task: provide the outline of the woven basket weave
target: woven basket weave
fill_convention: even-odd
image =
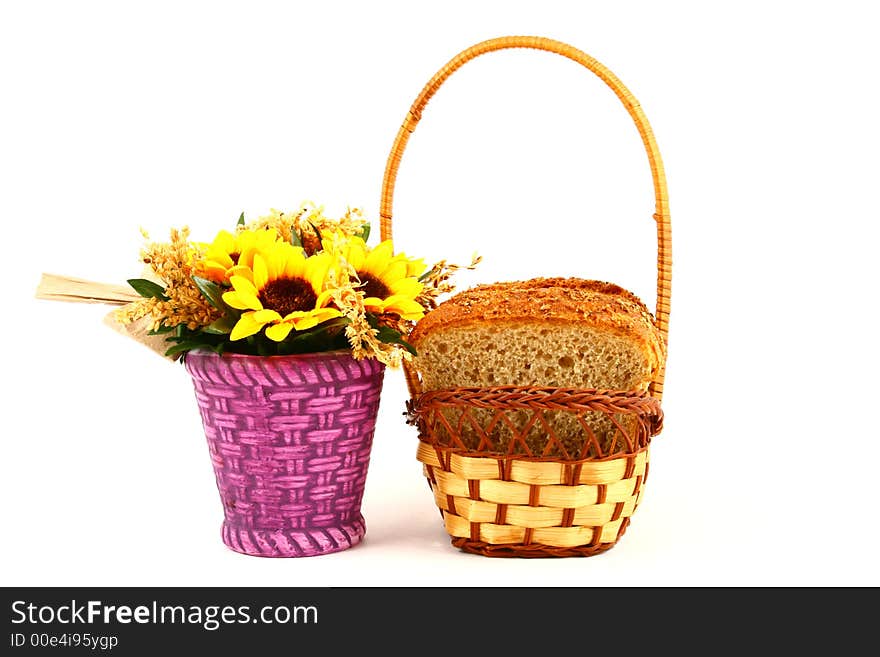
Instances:
[[[196,349],[185,356],[184,364],[192,379],[224,512],[221,540],[234,551],[254,556],[275,557],[313,556],[347,549],[359,543],[367,531],[361,509],[385,369],[376,359],[356,360],[346,351],[263,357],[229,353],[222,355]]]
[[[661,431],[663,414],[660,406],[665,370],[664,360],[646,394],[634,391],[507,387],[424,390],[413,364],[403,364],[409,394],[409,422],[419,428],[418,456],[454,546],[468,552],[491,556],[545,557],[552,556],[591,556],[608,550],[622,537],[641,499],[648,472],[650,438]],[[429,100],[456,70],[478,56],[503,49],[524,48],[556,53],[580,64],[599,77],[618,96],[637,127],[648,156],[654,186],[657,235],[657,292],[654,322],[663,339],[667,339],[671,289],[671,227],[664,170],[653,132],[638,102],[611,71],[591,57],[565,43],[541,37],[512,36],[486,40],[458,53],[429,80],[413,103],[398,132],[387,161],[381,197],[381,239],[392,238],[392,206],[395,183],[403,152]],[[571,454],[553,428],[560,414],[570,415],[570,425],[580,427],[582,450]],[[598,417],[611,430],[610,439],[593,431]],[[508,436],[504,447],[494,439],[500,427]],[[536,451],[533,440],[536,432],[544,438],[544,448]]]

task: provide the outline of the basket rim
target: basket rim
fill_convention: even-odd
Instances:
[[[612,412],[633,413],[649,417],[657,429],[651,435],[656,435],[662,427],[663,411],[660,400],[647,391],[545,386],[524,386],[505,385],[481,387],[454,387],[431,390],[420,393],[407,401],[407,415],[409,423],[415,423],[416,417],[432,408],[451,408],[463,406],[491,409],[513,409],[578,411],[601,410]]]
[[[203,347],[199,347],[186,352],[185,356],[201,357],[218,360],[259,360],[263,361],[296,360],[317,360],[342,357],[356,360],[349,349],[341,349],[285,354],[262,355],[254,354],[248,354],[230,351],[219,353],[211,349]]]
[[[513,385],[497,385],[493,386],[456,386],[426,390],[416,396],[415,403],[425,400],[440,404],[468,402],[476,402],[482,400],[497,400],[501,402],[514,402],[517,396],[527,398],[523,403],[545,403],[562,402],[580,399],[605,399],[623,402],[644,402],[646,406],[660,407],[660,402],[647,391],[604,388],[585,388],[566,386]]]
[[[603,461],[638,453],[656,436],[662,432],[664,415],[660,401],[648,392],[549,387],[494,386],[451,388],[428,391],[406,401],[406,422],[417,428],[420,443],[434,447],[439,457],[458,455],[511,463],[519,460],[561,462],[572,464]],[[443,418],[444,412],[450,409],[461,413],[459,425],[472,410],[494,413],[493,424],[510,411],[532,413],[531,427],[546,412],[560,412],[575,415],[583,427],[583,418],[587,413],[598,412],[610,416],[622,414],[637,418],[639,433],[631,437],[618,425],[626,446],[622,449],[617,448],[610,454],[604,454],[589,429],[590,438],[583,448],[592,441],[599,453],[592,456],[570,454],[564,448],[562,455],[536,454],[526,447],[526,453],[501,449],[486,449],[483,445],[484,435],[477,446],[466,446],[457,438],[453,440],[459,444],[449,444],[437,437],[433,428],[439,418],[450,432],[456,433]],[[551,443],[559,440],[544,420],[539,420],[550,433]],[[521,437],[509,444],[508,448],[523,441]]]

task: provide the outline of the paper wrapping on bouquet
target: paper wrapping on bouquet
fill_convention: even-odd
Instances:
[[[194,350],[185,355],[184,365],[192,378],[224,512],[222,540],[231,549],[244,554],[271,557],[293,557],[319,555],[347,549],[359,543],[366,532],[361,508],[385,368],[384,364],[372,359],[357,360],[347,351],[264,357]]]
[[[163,335],[150,334],[154,323],[152,316],[146,316],[129,323],[122,323],[117,317],[118,307],[134,303],[143,298],[130,287],[47,273],[43,273],[38,284],[35,297],[39,299],[56,301],[103,304],[116,307],[104,316],[104,323],[118,333],[134,340],[170,361],[174,361],[177,357],[168,357],[164,354],[170,345]],[[142,276],[151,278],[151,274],[147,272]]]

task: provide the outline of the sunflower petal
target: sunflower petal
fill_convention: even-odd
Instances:
[[[336,318],[341,317],[343,313],[339,309],[333,308],[324,308],[313,311],[313,315],[318,319],[318,323],[322,323],[328,320]]]
[[[286,322],[282,322],[271,325],[266,328],[266,335],[274,341],[279,342],[283,341],[289,334],[293,328],[293,324]]]
[[[333,292],[330,290],[325,290],[319,294],[315,303],[315,308],[320,309],[324,308],[333,298]]]
[[[220,230],[211,245],[210,250],[212,252],[229,254],[235,251],[236,239],[228,230]]]
[[[260,253],[255,253],[253,259],[253,268],[254,277],[253,284],[258,290],[262,290],[268,281],[268,269],[265,261],[263,257]]]
[[[393,295],[384,300],[384,311],[399,315],[402,319],[409,320],[419,320],[424,314],[425,310],[423,306],[411,298]]]
[[[386,301],[375,297],[368,297],[363,300],[363,305],[366,310],[372,311],[380,313],[384,313],[386,309]]]
[[[255,229],[243,230],[238,233],[238,241],[239,251],[257,251],[264,250],[268,248],[278,240],[278,231],[274,228],[265,228],[263,229]]]
[[[230,282],[235,290],[242,293],[254,296],[260,294],[251,277],[242,276],[234,274],[230,278]]]
[[[230,335],[230,339],[234,341],[250,336],[260,331],[264,324],[258,321],[254,318],[255,312],[247,312],[242,315],[234,327]]]
[[[423,274],[426,270],[427,266],[423,258],[419,258],[417,259],[407,259],[407,276],[412,277],[417,277]]]
[[[388,263],[386,268],[378,275],[381,281],[387,286],[389,286],[398,281],[406,277],[407,271],[407,266],[405,262],[401,260],[396,260]]]
[[[311,285],[313,290],[316,294],[320,294],[324,287],[329,269],[331,264],[331,258],[326,254],[319,254],[309,258],[306,264],[305,276]]]
[[[403,278],[389,285],[392,295],[398,296],[404,296],[412,298],[417,297],[422,291],[425,285],[414,278],[410,277],[408,278]]]
[[[358,270],[378,276],[388,267],[388,261],[393,257],[393,245],[391,240],[385,240],[371,250],[367,255],[363,264]]]
[[[234,308],[242,310],[262,310],[263,307],[258,297],[258,293],[252,282],[243,276],[233,275],[230,280],[233,286],[233,290],[223,293],[223,301]]]
[[[239,276],[245,278],[253,284],[253,272],[249,267],[241,265],[237,265],[230,268],[227,273],[231,280],[232,276]],[[254,288],[254,292],[256,295],[256,288]]]
[[[257,251],[253,248],[246,246],[241,246],[239,250],[239,255],[237,261],[238,265],[252,269],[253,265],[253,258]]]
[[[240,254],[238,259],[238,263],[249,267],[253,267],[254,258],[257,253],[261,253],[271,249],[276,242],[278,237],[278,232],[274,229],[260,229],[258,230],[245,230],[238,233],[238,250]]]
[[[261,259],[266,267],[267,281],[275,280],[284,272],[285,260],[283,249],[275,247],[260,251]]]
[[[284,264],[284,276],[291,278],[302,278],[304,273],[306,260],[302,247],[292,247]]]
[[[343,255],[344,258],[351,266],[355,271],[362,269],[366,258],[367,249],[364,241],[358,237],[352,237],[349,242],[347,250]]]
[[[208,251],[205,257],[206,261],[223,267],[226,269],[230,268],[235,265],[229,253],[220,251]]]
[[[281,315],[277,311],[270,309],[256,310],[253,315],[254,319],[259,322],[264,323],[276,322],[281,320]]]
[[[255,311],[262,310],[262,305],[257,297],[241,292],[233,290],[223,293],[222,298],[224,302],[231,307],[240,310],[250,310]]]
[[[254,242],[257,249],[263,250],[268,248],[278,241],[280,236],[276,228],[267,228],[256,232]]]
[[[288,323],[298,331],[305,330],[313,327],[319,323],[316,318],[313,317],[313,311],[293,311],[285,316],[282,320],[286,323]]]
[[[206,278],[217,281],[221,281],[225,279],[228,268],[212,260],[206,260],[201,263],[201,269]]]

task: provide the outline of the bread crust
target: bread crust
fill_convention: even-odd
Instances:
[[[501,282],[479,285],[456,294],[440,304],[419,321],[409,336],[409,340],[417,350],[421,341],[428,335],[443,331],[445,327],[494,324],[500,326],[531,324],[539,322],[543,325],[559,323],[580,324],[593,330],[601,330],[628,336],[639,342],[651,365],[652,372],[657,372],[665,359],[666,347],[663,337],[656,327],[652,313],[636,295],[615,284],[597,280],[555,277]]]

